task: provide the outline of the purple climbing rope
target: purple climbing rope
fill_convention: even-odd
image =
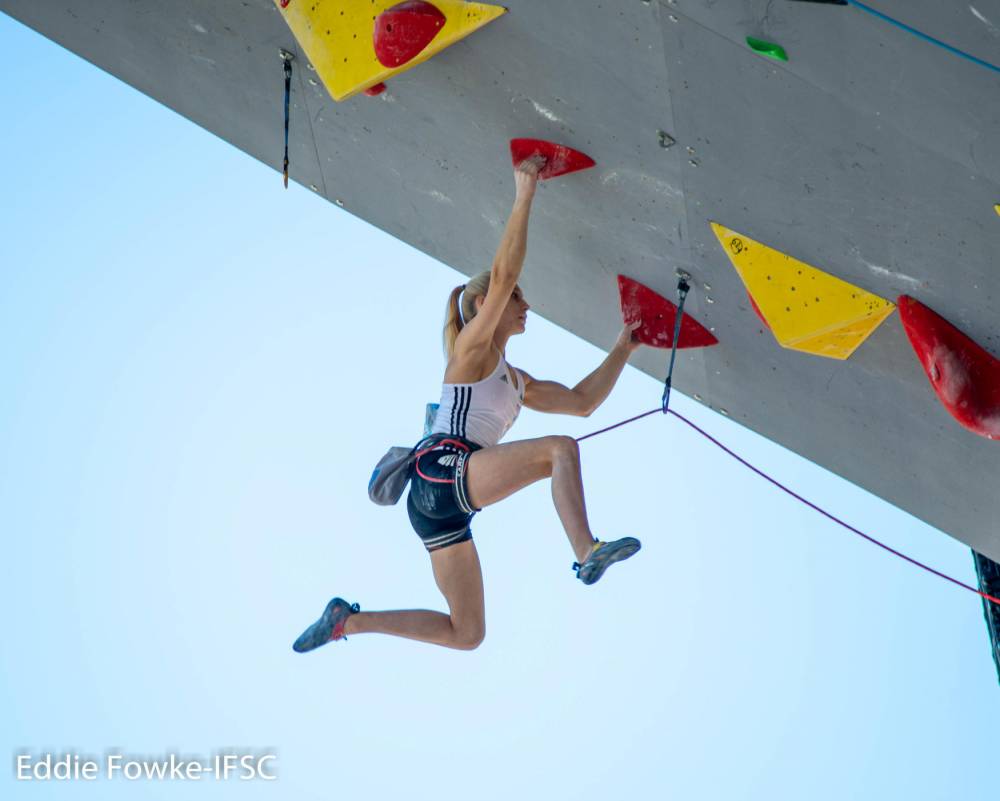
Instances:
[[[666,413],[674,416],[749,469],[786,493],[842,527],[890,553],[922,569],[958,586],[974,593],[1000,607],[1000,599],[939,571],[887,545],[854,527],[795,492],[742,457],[694,423],[672,409],[667,409]],[[650,415],[664,412],[661,406],[649,411],[578,438],[577,443]]]

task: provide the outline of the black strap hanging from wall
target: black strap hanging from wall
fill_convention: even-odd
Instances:
[[[283,184],[287,190],[289,175],[289,159],[288,150],[289,134],[290,112],[290,100],[292,69],[293,54],[283,49],[280,52],[283,63],[284,81],[284,147],[283,170]]]
[[[661,410],[665,415],[669,409],[669,400],[672,382],[672,376],[679,339],[683,315],[683,310],[686,297],[690,287],[686,280],[689,276],[685,273],[678,271],[679,278],[678,287],[679,302],[676,314],[670,358],[661,401]]]

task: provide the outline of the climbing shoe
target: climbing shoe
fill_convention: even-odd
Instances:
[[[573,562],[573,569],[577,571],[577,576],[585,585],[591,585],[598,581],[609,566],[615,562],[629,558],[637,552],[641,547],[640,541],[632,537],[627,537],[611,542],[596,541],[590,554],[584,563]]]
[[[334,640],[345,639],[344,628],[347,618],[351,615],[360,611],[358,603],[350,604],[338,597],[329,602],[321,617],[304,631],[294,643],[293,648],[296,652],[305,653]]]

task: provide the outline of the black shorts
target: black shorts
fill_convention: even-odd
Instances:
[[[417,455],[407,501],[407,509],[411,524],[429,552],[472,539],[470,524],[473,515],[481,509],[473,507],[468,498],[466,463],[472,452],[482,449],[479,445],[459,436],[444,434],[434,434],[421,441],[416,447]]]

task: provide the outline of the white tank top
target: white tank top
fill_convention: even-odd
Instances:
[[[461,436],[485,447],[496,445],[512,426],[518,415],[523,402],[525,385],[523,374],[516,370],[518,386],[515,390],[509,366],[500,354],[495,370],[488,377],[471,384],[443,384],[441,400],[430,434],[444,433]]]

